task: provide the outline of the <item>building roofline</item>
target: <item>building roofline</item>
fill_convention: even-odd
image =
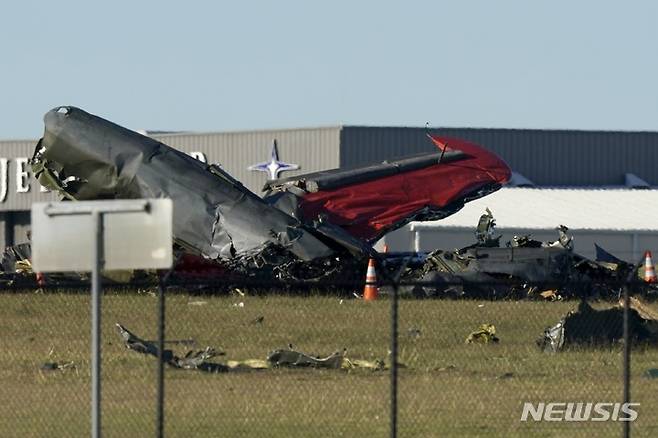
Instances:
[[[658,228],[639,228],[593,227],[589,228],[585,227],[569,227],[569,234],[588,233],[610,234],[629,233],[655,236]],[[464,225],[443,224],[439,221],[423,222],[411,222],[408,229],[413,232],[417,231],[438,230],[469,231],[475,232],[477,223],[472,226]],[[533,232],[542,231],[555,232],[557,237],[557,233],[555,227],[507,226],[496,226],[495,234],[512,230],[523,232],[524,231]]]
[[[6,143],[25,142],[29,142],[35,144],[38,140],[38,138],[21,138],[19,139],[12,138],[8,139],[0,139],[0,144],[2,143]]]
[[[323,126],[317,126],[301,127],[287,128],[283,127],[277,128],[264,128],[239,130],[217,131],[176,131],[170,132],[146,130],[146,132],[157,137],[164,136],[169,137],[173,136],[200,135],[216,135],[237,134],[260,133],[272,132],[291,131],[301,131],[324,130],[340,130],[345,126],[341,125],[327,125]]]
[[[538,132],[561,133],[581,133],[586,134],[597,133],[608,134],[612,133],[629,134],[658,134],[658,131],[646,130],[603,130],[581,129],[567,129],[561,128],[557,129],[551,128],[511,128],[489,127],[476,127],[454,126],[431,126],[427,127],[423,126],[396,125],[354,125],[346,124],[341,127],[347,129],[353,128],[358,129],[420,129],[439,130],[443,129],[454,130],[481,131],[512,132]]]
[[[195,131],[192,130],[188,131],[146,130],[147,133],[155,137],[172,137],[194,135],[223,135],[270,132],[292,131],[332,130],[367,129],[406,129],[423,130],[428,129],[434,131],[443,129],[448,130],[460,130],[476,132],[527,132],[563,134],[567,133],[578,134],[658,134],[658,131],[644,130],[605,130],[571,129],[533,128],[515,128],[448,126],[434,126],[384,125],[346,124],[329,124],[327,125],[321,125],[297,127],[280,127],[249,129]],[[11,142],[36,142],[38,138],[18,138],[0,139],[0,143]]]

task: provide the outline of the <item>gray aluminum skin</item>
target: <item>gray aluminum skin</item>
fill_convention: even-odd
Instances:
[[[162,143],[74,107],[58,107],[45,114],[45,133],[37,145],[32,162],[34,173],[42,185],[59,191],[71,200],[129,198],[171,198],[174,204],[173,235],[176,243],[208,258],[242,258],[256,256],[269,246],[283,247],[303,261],[331,255],[334,251],[317,238],[295,218],[266,203],[217,166],[210,166]]]

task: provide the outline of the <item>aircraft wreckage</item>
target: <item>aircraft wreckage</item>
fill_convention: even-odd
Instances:
[[[437,250],[428,254],[377,254],[371,246],[382,236],[413,221],[439,220],[457,212],[465,203],[497,191],[512,176],[509,167],[499,157],[477,145],[462,140],[428,135],[430,141],[439,148],[435,153],[420,154],[353,169],[335,169],[267,181],[263,198],[253,193],[216,164],[206,164],[160,142],[74,107],[57,107],[44,116],[45,130],[30,161],[35,175],[43,186],[59,192],[68,201],[102,199],[171,198],[174,205],[173,230],[174,246],[181,255],[175,272],[185,279],[186,271],[203,272],[208,283],[265,279],[274,287],[293,282],[360,282],[368,257],[378,257],[385,272],[394,273],[404,266],[401,281],[422,283],[405,289],[421,296],[442,296],[447,294],[498,297],[533,293],[531,283],[563,283],[569,280],[588,283],[587,294],[604,283],[605,293],[613,293],[606,282],[624,277],[631,265],[616,259],[611,262],[589,260],[574,253],[566,227],[561,227],[558,241],[543,244],[523,235],[502,248],[493,236],[495,221],[490,211],[481,218],[476,233],[477,243],[458,250]],[[4,272],[29,272],[29,244],[6,249],[1,267]],[[555,286],[554,294],[575,294]],[[502,279],[506,283],[491,286]]]
[[[458,211],[468,201],[482,197],[500,188],[510,177],[510,169],[500,158],[480,147],[461,140],[432,136],[428,137],[440,151],[412,156],[354,169],[335,169],[268,181],[262,198],[251,192],[218,165],[203,163],[174,148],[74,107],[58,107],[44,116],[45,130],[30,161],[35,175],[43,186],[59,192],[68,201],[100,199],[171,198],[174,204],[173,235],[175,246],[183,252],[211,260],[229,271],[250,275],[268,273],[271,278],[283,280],[318,280],[339,272],[343,266],[361,262],[374,253],[371,245],[386,233],[413,221],[441,219]]]
[[[451,297],[510,298],[518,299],[527,297],[554,300],[573,297],[619,299],[622,285],[633,280],[638,267],[618,258],[596,245],[596,260],[591,260],[573,251],[574,237],[568,234],[569,229],[563,225],[556,227],[558,238],[554,241],[543,242],[532,239],[531,235],[516,236],[502,247],[500,243],[501,235],[495,236],[496,223],[492,213],[488,210],[480,217],[475,233],[476,243],[460,249],[448,250],[439,249],[416,258],[402,278],[409,285],[404,289],[419,297],[447,296]],[[646,296],[653,294],[655,287],[644,283],[641,288]]]

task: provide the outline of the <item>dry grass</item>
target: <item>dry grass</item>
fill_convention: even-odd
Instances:
[[[449,301],[404,301],[400,308],[400,350],[403,364],[400,382],[400,436],[619,436],[621,423],[520,423],[522,401],[618,401],[621,397],[621,348],[587,349],[551,355],[540,352],[533,341],[576,303]],[[389,378],[388,372],[316,370],[273,370],[213,375],[168,369],[166,377],[166,431],[169,436],[388,436]],[[0,294],[0,377],[2,407],[0,411],[0,436],[86,436],[89,430],[89,297],[78,294]],[[369,359],[386,358],[389,344],[389,304],[385,299],[374,303],[325,297],[198,297],[174,294],[167,301],[167,338],[195,338],[198,349],[208,345],[224,349],[230,359],[263,358],[271,350],[292,344],[309,353],[326,354],[347,347],[349,356]],[[153,436],[155,418],[155,360],[124,350],[112,324],[119,322],[146,338],[156,337],[156,298],[147,294],[108,293],[103,302],[103,427],[105,436]],[[638,421],[633,426],[634,436],[658,436],[658,381],[641,376],[647,368],[658,367],[658,350],[640,350],[633,354],[633,397],[642,404]],[[501,342],[496,345],[464,345],[464,338],[482,322],[495,323]],[[46,361],[75,361],[76,370],[42,371],[39,366]],[[262,324],[252,323],[257,316],[265,316]],[[421,331],[419,336],[409,334],[409,328]],[[186,347],[175,346],[178,353]],[[233,306],[244,301],[244,307]]]

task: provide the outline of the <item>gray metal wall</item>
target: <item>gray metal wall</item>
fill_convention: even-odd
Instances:
[[[378,162],[388,159],[425,152],[436,152],[436,148],[426,136],[424,129],[416,128],[356,127],[344,126],[341,132],[340,145],[340,167],[356,166]]]
[[[462,128],[439,128],[430,131],[441,135],[460,138],[483,145],[503,158],[513,170],[522,174],[539,186],[599,186],[624,185],[624,173],[634,173],[652,185],[658,185],[658,132],[622,132],[543,130],[486,129]],[[341,136],[341,165],[354,165],[383,160],[395,155],[402,155],[434,150],[432,145],[426,138],[424,128],[394,128],[344,127]]]
[[[293,176],[299,174],[339,167],[339,153],[340,127],[320,128],[257,131],[226,133],[155,135],[153,137],[166,144],[186,152],[199,151],[206,153],[208,162],[221,164],[225,170],[251,190],[259,195],[267,177],[265,173],[246,170],[248,166],[269,160],[271,150],[272,140],[276,138],[278,145],[279,159],[287,163],[300,165],[300,170],[282,173],[281,177]]]
[[[6,211],[4,212],[0,212],[0,251],[8,246],[29,241],[27,233],[30,228],[30,211],[18,211],[10,212]]]

